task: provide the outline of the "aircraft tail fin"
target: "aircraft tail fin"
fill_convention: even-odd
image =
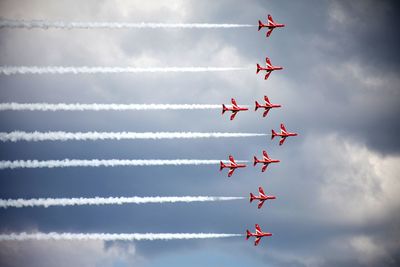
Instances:
[[[226,167],[226,166],[221,160],[220,162],[220,171],[224,170],[222,169]]]
[[[246,240],[248,240],[251,235],[251,232],[248,230],[246,230]]]
[[[261,69],[261,67],[258,63],[257,65],[257,69],[256,74],[258,74]]]
[[[260,19],[258,22],[258,31],[260,31],[260,29],[264,26],[262,22],[261,21]]]
[[[222,104],[222,114],[224,114],[227,110],[227,106],[226,108],[225,104]]]
[[[259,103],[256,101],[255,102],[255,111],[259,110],[257,109],[261,107]]]
[[[255,155],[253,158],[253,166],[256,166],[259,161]]]
[[[276,135],[277,137],[277,134],[272,128],[271,133],[271,141]]]
[[[250,204],[255,198],[255,197],[251,192],[250,195]]]

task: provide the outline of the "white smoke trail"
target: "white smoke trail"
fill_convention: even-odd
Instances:
[[[20,20],[0,19],[0,28],[23,28],[30,29],[35,28],[46,29],[50,28],[65,29],[113,29],[154,28],[187,28],[192,29],[199,28],[197,29],[204,28],[208,29],[217,28],[235,28],[254,27],[258,25],[244,24],[223,24],[201,23],[144,23],[146,22],[138,23],[131,23],[109,22],[69,22],[57,21],[35,20]]]
[[[175,196],[171,197],[158,197],[110,197],[106,198],[102,197],[88,198],[49,198],[27,199],[0,199],[0,208],[7,208],[11,207],[15,208],[30,207],[36,207],[40,206],[44,207],[57,206],[70,206],[93,205],[111,205],[134,204],[161,203],[172,203],[183,202],[187,203],[196,202],[204,202],[227,201],[246,199],[243,197],[226,197],[204,196],[185,196],[179,197]]]
[[[195,239],[222,238],[235,237],[239,237],[243,235],[239,234],[229,234],[221,233],[223,234],[211,233],[141,233],[110,234],[108,233],[58,233],[54,232],[46,233],[29,233],[23,232],[21,233],[0,234],[0,241],[14,241],[37,240],[92,240],[115,241],[132,241],[151,240],[149,241],[158,240],[171,240],[176,239],[180,240]]]
[[[4,111],[8,110],[19,111],[25,110],[34,111],[92,111],[111,110],[115,111],[134,110],[191,110],[214,109],[221,109],[221,105],[211,104],[99,104],[95,103],[91,104],[83,104],[77,103],[73,104],[61,103],[56,104],[42,103],[18,103],[12,102],[10,103],[0,103],[0,111]]]
[[[0,141],[5,142],[9,141],[13,142],[22,141],[58,141],[79,140],[77,141],[86,140],[103,140],[110,139],[114,140],[131,139],[187,139],[210,138],[228,138],[251,137],[266,136],[266,134],[252,133],[229,133],[213,132],[209,133],[191,132],[145,132],[141,133],[135,132],[65,132],[61,131],[51,132],[32,132],[14,131],[8,133],[0,132]]]
[[[130,160],[112,159],[106,160],[94,159],[90,160],[68,159],[62,160],[46,160],[42,161],[36,160],[26,160],[4,161],[0,161],[0,169],[34,168],[52,168],[75,167],[105,167],[128,166],[162,166],[171,165],[175,166],[186,165],[212,165],[221,163],[219,160],[207,160],[187,159],[165,160],[156,159],[142,160]],[[236,161],[239,162],[249,162],[247,161]]]
[[[81,67],[53,66],[42,67],[34,66],[0,66],[0,74],[10,75],[17,74],[84,74],[107,73],[133,73],[156,72],[158,73],[163,72],[210,72],[231,71],[235,71],[248,70],[250,67],[144,67],[146,68],[138,67],[89,67],[85,66]]]

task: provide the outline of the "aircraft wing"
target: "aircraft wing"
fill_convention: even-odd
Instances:
[[[233,174],[235,170],[234,168],[231,168],[228,173],[228,177],[231,177]]]
[[[282,137],[279,143],[279,145],[281,145],[285,142],[286,138],[287,137]]]
[[[268,108],[264,111],[263,116],[264,117],[266,117],[269,112],[270,109]]]
[[[233,107],[238,108],[236,101],[233,97],[231,100],[231,102],[233,106]]]
[[[269,156],[265,150],[263,150],[263,154],[264,158],[269,159]]]
[[[264,164],[262,167],[261,171],[264,172],[265,172],[268,166],[268,164]]]
[[[285,133],[287,133],[287,131],[284,124],[282,122],[280,126],[282,132]]]
[[[270,60],[267,56],[266,59],[266,64],[271,67],[272,67],[272,65]]]
[[[236,163],[232,155],[229,155],[229,160],[232,164],[236,164]]]
[[[264,96],[264,101],[269,104],[270,104],[270,101],[268,97],[266,96]]]
[[[260,200],[259,204],[258,205],[258,209],[260,209],[263,205],[265,201],[264,200]]]
[[[257,237],[256,236],[254,245],[257,246],[259,243],[261,239],[261,237]]]
[[[262,232],[261,227],[257,224],[255,224],[256,234],[261,234]]]
[[[268,30],[266,34],[267,37],[269,37],[274,29],[275,28],[272,28]]]
[[[233,111],[231,117],[230,115],[230,120],[233,120],[237,114],[237,111]]]
[[[271,24],[275,24],[275,23],[271,15],[269,13],[267,17],[268,19],[268,23]]]
[[[264,191],[262,187],[259,187],[259,193],[261,196],[265,196],[265,195]]]
[[[268,79],[271,73],[271,71],[270,71],[268,72],[267,72],[264,78],[266,81]]]

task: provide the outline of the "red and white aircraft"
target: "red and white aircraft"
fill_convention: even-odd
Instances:
[[[270,109],[274,108],[278,108],[282,106],[279,104],[272,104],[267,96],[264,96],[265,105],[260,105],[256,100],[255,103],[255,111],[256,111],[260,108],[266,109],[265,110],[263,114],[263,117],[266,117]]]
[[[269,29],[267,33],[266,32],[266,37],[269,37],[274,29],[277,28],[285,27],[285,25],[284,24],[280,24],[275,22],[270,14],[268,14],[268,22],[267,24],[263,24],[259,19],[258,24],[259,22],[258,31],[259,31],[264,27],[268,28]]]
[[[273,66],[269,58],[267,56],[266,59],[266,67],[261,67],[258,63],[257,65],[257,69],[256,74],[257,74],[261,71],[266,71],[266,75],[265,75],[264,79],[267,80],[271,73],[276,70],[282,70],[283,68],[284,67],[277,66]]]
[[[272,236],[272,233],[267,232],[263,232],[258,224],[255,224],[256,233],[252,233],[248,230],[246,230],[246,240],[250,239],[248,238],[253,236],[255,237],[255,241],[254,245],[257,246],[259,243],[262,237],[267,236]]]
[[[272,128],[272,132],[271,139],[272,139],[276,136],[280,136],[281,138],[279,145],[282,145],[286,139],[287,137],[292,136],[296,136],[299,134],[292,132],[288,132],[285,127],[283,123],[280,124],[280,129],[281,129],[280,133],[276,133]]]
[[[247,166],[244,164],[240,164],[236,163],[233,157],[234,156],[229,155],[229,162],[228,164],[224,164],[221,160],[220,163],[220,171],[221,171],[225,168],[229,168],[228,177],[231,177],[234,172],[237,168],[243,168]]]
[[[222,106],[222,114],[223,114],[227,111],[231,111],[232,113],[231,117],[230,115],[230,120],[233,120],[238,112],[241,111],[246,111],[249,109],[245,107],[239,107],[237,104],[235,99],[233,98],[231,99],[232,107],[226,107],[223,103]]]
[[[272,199],[276,199],[276,197],[274,196],[269,196],[264,193],[264,191],[262,187],[259,187],[259,196],[256,196],[251,193],[250,194],[250,202],[251,204],[253,200],[259,200],[258,209],[260,209],[263,205],[266,200]]]
[[[256,166],[258,162],[263,164],[261,171],[264,173],[270,163],[279,163],[280,161],[281,160],[272,159],[270,158],[265,150],[263,150],[263,159],[259,160],[255,155],[254,158],[253,165]]]

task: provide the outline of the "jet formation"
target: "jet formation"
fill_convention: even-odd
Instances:
[[[226,112],[232,112],[231,117],[230,115],[230,120],[234,119],[238,112],[243,111],[247,111],[250,109],[247,107],[243,106],[239,106],[234,98],[231,99],[231,103],[230,107],[229,105],[222,104],[222,116]],[[257,102],[259,101],[255,101],[255,106],[254,111],[256,111],[259,109],[264,109],[263,116],[264,117],[266,117],[271,109],[275,108],[279,108],[283,105],[279,104],[272,104],[267,96],[264,96],[264,102],[266,103],[260,104]]]
[[[230,118],[231,122],[236,116],[240,112],[249,110],[248,106],[242,106],[238,105],[235,99],[231,97],[231,105],[222,104],[222,115],[227,112],[231,112]],[[262,114],[263,118],[267,117],[271,109],[279,108],[283,105],[273,103],[269,100],[268,96],[264,95],[263,102],[260,104],[257,100],[255,103],[254,111],[263,110]],[[272,72],[283,69],[283,67],[273,65],[269,57],[266,57],[264,67],[257,63],[256,75],[263,71],[264,74],[264,80],[268,80]],[[262,150],[262,158],[253,157],[253,166],[260,164],[262,165],[261,172],[265,172],[270,164],[279,163],[281,160],[270,158],[266,150]],[[281,28],[286,26],[284,24],[276,23],[270,14],[267,15],[267,22],[265,25],[260,19],[258,22],[258,31],[264,28],[268,29],[266,36],[267,38],[271,36],[272,31],[276,28]],[[229,155],[229,161],[226,163],[220,161],[220,172],[224,169],[229,169],[228,173],[228,177],[231,177],[234,173],[236,169],[245,168],[246,164],[237,163],[232,155]],[[258,201],[258,210],[262,207],[267,200],[273,200],[277,198],[271,195],[267,195],[261,186],[258,187],[258,195],[250,194],[250,204],[254,201]],[[279,145],[281,146],[285,142],[286,138],[299,135],[297,133],[288,131],[282,122],[280,125],[280,132],[275,132],[273,128],[271,131],[271,140],[276,137],[280,137]],[[272,236],[272,233],[267,232],[263,232],[258,224],[255,224],[255,232],[253,233],[246,229],[246,241],[251,237],[255,237],[254,245],[257,246],[262,238],[266,236]]]

